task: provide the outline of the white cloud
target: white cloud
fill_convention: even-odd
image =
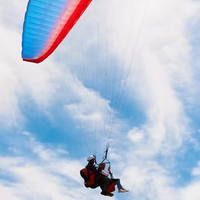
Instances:
[[[186,139],[189,132],[188,125],[189,119],[185,112],[184,100],[180,99],[182,92],[186,96],[191,94],[194,87],[193,73],[194,73],[192,66],[190,64],[190,51],[191,49],[187,33],[187,20],[188,20],[196,15],[198,5],[191,1],[173,1],[173,4],[169,2],[159,2],[154,3],[150,2],[144,25],[143,24],[142,30],[134,59],[132,63],[132,68],[127,85],[129,96],[139,101],[147,117],[147,124],[145,124],[144,131],[148,136],[149,141],[154,149],[158,151],[169,148],[169,151],[182,145],[183,140]]]
[[[198,181],[193,183],[192,184],[182,189],[181,194],[181,199],[186,200],[191,200],[189,199],[198,200],[200,197],[200,191],[199,193],[200,182]]]
[[[30,137],[29,142],[30,149],[37,157],[32,157],[32,154],[27,157],[0,157],[0,162],[1,164],[0,169],[8,179],[3,182],[1,178],[0,185],[1,197],[3,200],[12,199],[55,199],[80,199],[78,198],[87,199],[93,199],[97,198],[94,192],[90,191],[90,189],[86,189],[83,185],[83,181],[79,173],[80,169],[86,164],[78,161],[60,157],[60,149],[51,150],[47,148],[43,145],[34,139],[34,137],[30,135],[26,137]],[[9,182],[9,176],[12,179]],[[94,196],[90,196],[91,193]]]
[[[192,175],[195,176],[200,176],[200,162],[198,162],[197,167],[194,168],[192,172]]]
[[[133,129],[129,131],[128,136],[133,142],[141,142],[139,141],[143,140],[144,136],[143,131],[138,129],[139,128],[133,128]]]

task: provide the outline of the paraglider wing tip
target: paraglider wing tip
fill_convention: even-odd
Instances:
[[[25,61],[28,62],[37,63],[37,64],[43,61],[44,60],[36,59],[28,59],[22,58],[24,62]]]

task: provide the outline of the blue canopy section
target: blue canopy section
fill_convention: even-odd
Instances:
[[[30,0],[28,4],[23,27],[22,44],[22,58],[28,59],[32,59],[36,58],[40,56],[51,34],[54,30],[55,26],[58,22],[60,17],[62,15],[66,8],[66,6],[70,0]]]

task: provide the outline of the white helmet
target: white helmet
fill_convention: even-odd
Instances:
[[[87,159],[88,162],[96,158],[92,155],[90,155]]]

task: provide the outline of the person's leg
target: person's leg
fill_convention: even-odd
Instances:
[[[121,184],[120,181],[120,179],[119,178],[115,179],[117,180],[117,184],[118,190],[119,193],[128,192],[128,190],[124,189]]]
[[[115,179],[117,180],[117,184],[118,190],[123,189],[122,184],[121,186],[120,179],[119,178]]]

